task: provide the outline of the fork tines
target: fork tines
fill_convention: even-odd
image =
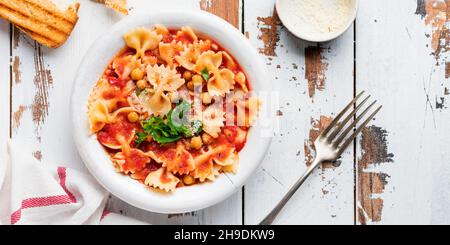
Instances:
[[[361,114],[357,114],[369,100],[372,97],[369,95],[362,100],[358,105],[357,103],[358,99],[366,92],[363,91],[357,95],[335,118],[330,124],[322,133],[319,138],[326,140],[329,143],[338,150],[340,156],[345,149],[357,136],[360,133],[382,108],[380,105],[376,110],[372,110],[377,102],[376,100],[374,101],[361,112]],[[347,113],[352,108],[354,109],[341,121],[340,121]],[[346,127],[343,131],[344,127],[353,119],[355,119]],[[365,116],[371,111],[374,111],[367,117]],[[353,132],[348,138],[347,136],[352,130]],[[363,121],[362,120],[366,117],[366,119]],[[357,124],[362,122],[360,125]]]

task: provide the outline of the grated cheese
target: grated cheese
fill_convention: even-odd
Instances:
[[[287,18],[292,23],[293,27],[304,32],[312,34],[320,34],[331,33],[342,30],[346,25],[353,12],[353,9],[355,5],[355,0],[285,0],[281,6]]]

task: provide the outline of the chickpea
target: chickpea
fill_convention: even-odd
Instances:
[[[191,81],[186,84],[186,85],[189,90],[193,91],[194,89],[194,83]]]
[[[186,71],[183,73],[183,77],[186,81],[190,81],[191,80],[193,75],[192,74],[190,71]]]
[[[207,92],[204,92],[202,95],[202,100],[203,104],[208,105],[212,103],[212,99],[211,95]]]
[[[139,68],[134,69],[131,73],[131,76],[132,80],[137,81],[143,79],[144,75],[144,72]]]
[[[197,150],[202,149],[200,148],[204,145],[203,144],[201,137],[197,136],[192,138],[190,143],[191,147]]]
[[[130,112],[127,117],[128,117],[128,121],[132,123],[134,123],[138,121],[139,119],[139,115],[135,112]]]
[[[141,90],[144,90],[146,88],[147,84],[148,84],[146,80],[140,80],[136,83],[137,87]]]
[[[202,139],[204,144],[208,145],[212,143],[213,139],[209,134],[205,133],[202,134]]]
[[[191,185],[195,184],[195,180],[192,176],[188,175],[185,175],[183,178],[183,183],[186,185]]]
[[[198,75],[194,75],[192,78],[192,80],[193,84],[197,86],[198,85],[202,85],[203,81],[204,81],[202,77],[203,76]]]

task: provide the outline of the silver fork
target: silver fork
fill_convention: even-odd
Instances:
[[[377,113],[381,110],[382,106],[380,106],[362,122],[360,126],[356,128],[357,124],[363,120],[366,115],[376,103],[377,101],[372,102],[349,126],[344,129],[344,126],[351,121],[351,120],[369,99],[372,96],[368,95],[357,107],[355,102],[365,93],[362,91],[342,110],[330,124],[317,138],[314,143],[316,154],[314,161],[307,169],[303,175],[287,193],[272,211],[261,221],[259,225],[271,225],[279,213],[294,194],[318,165],[326,161],[335,161],[353,141],[368,123],[374,118]],[[341,123],[340,121],[352,106],[356,106]],[[353,132],[348,138],[347,136],[352,130]]]

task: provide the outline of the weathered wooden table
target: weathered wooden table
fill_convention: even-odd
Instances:
[[[450,111],[447,102],[450,98],[450,62],[446,61],[450,53],[450,0],[362,0],[355,25],[337,40],[322,44],[304,42],[293,37],[281,24],[274,11],[274,0],[130,0],[131,14],[170,8],[203,9],[223,17],[242,31],[261,54],[267,65],[274,88],[280,93],[280,107],[277,113],[280,128],[262,165],[242,190],[223,203],[205,210],[185,214],[159,215],[137,209],[112,196],[109,201],[108,209],[155,224],[254,224],[260,221],[274,206],[305,169],[307,162],[311,161],[314,151],[311,144],[321,128],[359,91],[365,90],[385,105],[384,109],[336,165],[327,164],[316,171],[288,205],[276,222],[283,224],[433,224],[450,223]],[[22,145],[24,154],[31,154],[40,161],[64,165],[86,171],[72,142],[69,112],[69,99],[73,80],[82,57],[95,38],[122,18],[104,7],[86,0],[81,0],[80,20],[68,43],[55,51],[41,47],[4,21],[0,21],[0,115],[1,159],[5,159],[5,145],[8,137]]]

